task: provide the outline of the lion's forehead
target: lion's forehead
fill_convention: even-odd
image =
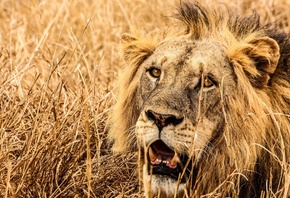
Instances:
[[[227,67],[224,66],[228,65],[225,51],[221,45],[214,41],[210,40],[195,40],[180,38],[182,39],[178,39],[170,40],[161,44],[154,52],[150,60],[161,67],[169,67],[175,70],[181,66],[189,68],[193,72],[197,75],[199,74],[201,70],[209,71],[210,70],[214,72],[213,69],[217,69],[221,67],[223,72]]]

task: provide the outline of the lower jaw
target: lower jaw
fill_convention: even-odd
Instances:
[[[186,181],[186,176],[183,176],[181,177],[182,172],[180,171],[182,170],[180,166],[178,164],[177,168],[173,169],[172,169],[168,167],[164,164],[160,164],[162,165],[152,165],[154,166],[148,165],[147,169],[148,175],[154,175],[158,177],[165,178],[169,178],[174,181],[181,183],[185,183]]]
[[[147,168],[146,173],[147,171],[148,175],[155,175],[164,178],[169,178],[178,183],[186,183],[186,182],[189,178],[189,176],[193,176],[192,164],[191,160],[188,164],[188,157],[184,155],[181,155],[179,159],[182,161],[176,165],[178,166],[174,169],[171,168],[165,164],[154,165],[150,164],[150,162],[145,163],[145,164]]]

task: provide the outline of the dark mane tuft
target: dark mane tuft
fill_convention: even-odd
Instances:
[[[222,28],[226,28],[237,38],[243,38],[248,35],[255,32],[261,30],[260,19],[259,15],[255,13],[251,15],[245,17],[237,16],[235,12],[229,9],[226,5],[222,4],[215,8],[206,7],[195,1],[191,2],[187,1],[185,2],[181,2],[176,18],[182,21],[186,26],[186,32],[191,35],[196,39],[209,36],[218,31],[222,31]]]

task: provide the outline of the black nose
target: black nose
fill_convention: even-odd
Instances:
[[[157,126],[160,132],[164,127],[165,127],[171,124],[174,126],[178,125],[179,124],[183,121],[183,116],[182,118],[178,118],[174,115],[170,114],[160,114],[155,112],[151,110],[148,110],[146,113],[148,119],[154,121]]]

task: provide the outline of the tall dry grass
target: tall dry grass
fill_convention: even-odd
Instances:
[[[128,197],[136,197],[141,196],[139,185],[135,172],[136,164],[136,158],[135,154],[114,155],[110,150],[110,145],[106,138],[106,122],[111,106],[117,101],[114,89],[118,71],[125,63],[119,55],[118,47],[120,38],[123,33],[139,29],[144,33],[157,31],[159,27],[165,27],[171,24],[169,20],[174,6],[179,0],[166,1],[150,0],[82,0],[30,0],[26,1],[10,0],[1,0],[0,5],[0,184],[0,197]],[[229,0],[221,1],[227,4],[236,7],[243,13],[247,13],[257,9],[261,14],[262,20],[268,22],[278,21],[279,27],[289,31],[290,11],[290,3],[286,0],[275,1]]]

